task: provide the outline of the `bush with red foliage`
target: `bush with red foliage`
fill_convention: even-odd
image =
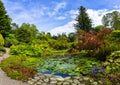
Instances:
[[[79,37],[80,40],[78,42],[75,46],[76,48],[77,49],[81,51],[82,50],[93,50],[99,47],[103,44],[105,43],[101,40],[95,35],[88,33],[84,31],[81,32],[81,37]]]
[[[34,77],[34,76],[37,72],[38,71],[34,68],[31,68],[25,67],[19,64],[17,65],[11,65],[8,67],[2,69],[6,72],[7,72],[7,75],[14,79],[19,80],[24,79],[28,79],[30,77]]]
[[[111,29],[107,28],[106,28],[102,30],[97,33],[97,36],[98,38],[103,40],[103,39],[107,38],[112,31]]]

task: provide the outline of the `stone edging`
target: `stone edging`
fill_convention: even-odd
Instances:
[[[36,74],[34,78],[29,78],[28,80],[28,84],[33,85],[102,85],[102,82],[100,81],[97,82],[93,81],[94,80],[87,77],[77,77],[79,76],[66,77],[64,78],[60,76],[54,76],[50,74]]]

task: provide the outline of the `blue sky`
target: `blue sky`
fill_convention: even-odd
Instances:
[[[25,22],[27,23],[34,24],[36,25],[39,30],[40,31],[51,32],[52,34],[56,34],[64,32],[68,33],[71,32],[75,31],[73,25],[73,24],[77,22],[75,22],[76,15],[78,14],[78,9],[81,5],[87,8],[87,12],[92,20],[93,24],[93,26],[96,26],[102,24],[101,21],[102,16],[107,13],[115,10],[120,11],[120,0],[2,0],[9,16],[11,17],[13,22],[15,22],[20,25]]]

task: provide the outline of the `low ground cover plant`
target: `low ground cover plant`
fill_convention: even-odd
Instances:
[[[36,63],[38,59],[36,58],[27,57],[23,56],[10,56],[10,57],[6,59],[1,62],[0,67],[5,71],[8,76],[14,79],[19,80],[26,79],[30,77],[32,77],[37,73],[36,66],[37,64]]]

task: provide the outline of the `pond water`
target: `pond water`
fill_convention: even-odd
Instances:
[[[60,76],[64,78],[70,76],[72,76],[67,73],[58,72],[54,72],[53,74],[52,70],[47,70],[49,71],[41,72],[39,73],[46,74],[52,74],[56,76]]]
[[[39,73],[48,74],[53,74],[53,75],[65,77],[70,76],[76,75],[75,72],[76,67],[77,69],[77,64],[75,63],[78,63],[78,55],[77,57],[67,56],[60,56],[58,57],[53,57],[45,59],[41,59],[40,62],[40,67],[38,69]]]
[[[39,73],[47,74],[51,74],[64,77],[76,75],[78,76],[81,75],[86,74],[90,68],[94,65],[96,65],[99,63],[93,60],[90,60],[90,58],[82,56],[58,56],[56,57],[52,57],[41,59],[40,60],[38,70]]]

